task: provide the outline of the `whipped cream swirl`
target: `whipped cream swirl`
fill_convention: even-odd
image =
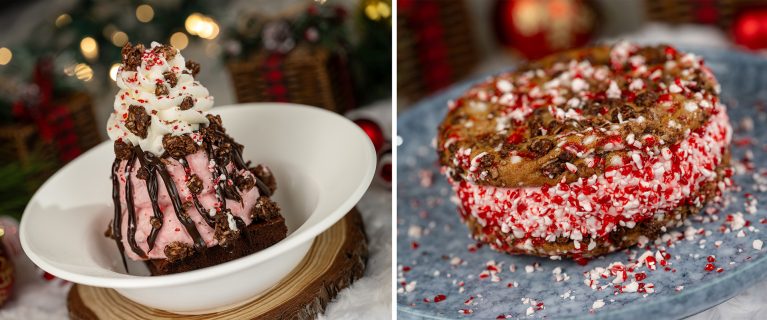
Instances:
[[[192,133],[200,129],[200,124],[207,125],[209,122],[206,116],[213,104],[213,98],[205,87],[195,80],[191,70],[187,69],[186,62],[177,49],[170,47],[177,53],[168,60],[162,50],[152,50],[161,45],[153,41],[151,48],[144,50],[140,64],[135,71],[125,69],[125,65],[121,65],[115,81],[120,89],[115,98],[114,109],[107,122],[107,133],[112,141],[120,140],[131,145],[138,146],[159,156],[165,152],[162,142],[163,136],[170,134],[174,136]],[[152,120],[147,128],[146,137],[140,137],[126,127],[130,105],[143,107]],[[194,103],[190,109],[182,110],[182,103],[189,96]],[[158,94],[157,89],[158,85],[164,85],[167,90]],[[174,76],[177,81],[174,87],[169,79]]]

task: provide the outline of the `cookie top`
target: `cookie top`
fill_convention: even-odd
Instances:
[[[464,95],[448,104],[449,110],[438,131],[437,146],[441,164],[453,180],[500,187],[517,187],[550,185],[603,174],[606,169],[632,162],[632,156],[652,157],[660,155],[660,148],[677,144],[692,132],[699,130],[717,110],[719,85],[700,57],[678,51],[671,46],[641,47],[625,42],[610,46],[602,46],[567,51],[522,66],[517,70],[492,77],[468,90]]]

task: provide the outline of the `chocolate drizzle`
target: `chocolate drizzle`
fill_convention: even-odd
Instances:
[[[148,194],[150,198],[153,211],[152,229],[147,239],[149,251],[153,250],[156,238],[163,223],[163,215],[159,207],[158,200],[158,184],[156,170],[156,166],[149,165],[148,157],[138,145],[134,149],[134,154],[138,155],[141,166],[148,174],[146,181]]]
[[[199,214],[202,216],[205,221],[211,228],[215,228],[215,223],[214,221],[202,206],[197,195],[193,192],[189,192],[191,193],[194,205]],[[185,172],[188,176],[191,171],[188,162],[184,159],[179,159],[180,162],[184,167]]]
[[[126,175],[125,199],[128,212],[128,242],[133,252],[143,258],[147,258],[146,254],[137,244],[135,240],[136,228],[136,219],[137,219],[135,210],[133,192],[133,184],[130,175],[136,160],[136,155],[134,155],[127,163],[125,171]]]
[[[122,258],[122,262],[126,272],[128,272],[127,262],[124,253],[124,247],[122,242],[121,223],[121,213],[120,190],[118,173],[121,161],[118,157],[114,162],[112,168],[112,181],[113,187],[112,196],[114,204],[114,215],[112,229],[112,236],[115,240]]]

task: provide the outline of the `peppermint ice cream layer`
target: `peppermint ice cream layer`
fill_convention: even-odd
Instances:
[[[147,183],[136,176],[140,167],[137,160],[129,176],[132,181],[134,206],[136,214],[136,230],[135,237],[137,245],[145,252],[150,259],[167,259],[164,249],[173,242],[179,242],[193,246],[193,240],[177,217],[171,199],[165,187],[161,177],[158,177],[158,204],[164,218],[153,248],[149,252],[148,238],[152,228],[151,219],[153,215],[152,203],[147,188]],[[164,159],[167,170],[177,188],[181,200],[185,205],[186,214],[193,220],[199,233],[207,247],[217,246],[218,242],[215,237],[215,230],[208,225],[192,203],[193,195],[187,184],[192,175],[196,175],[202,182],[202,191],[196,196],[203,207],[216,213],[217,209],[222,207],[220,202],[217,198],[215,185],[221,177],[214,177],[210,160],[204,150],[200,150],[185,157],[191,172],[185,172],[185,168],[179,161],[172,158]],[[230,230],[238,230],[233,218],[238,217],[244,221],[246,225],[250,225],[252,219],[250,214],[260,195],[257,187],[253,187],[245,191],[238,190],[243,202],[226,199],[226,206],[231,212],[232,217],[227,217]],[[146,260],[129,249],[128,215],[127,204],[125,200],[126,177],[124,173],[128,161],[123,160],[120,164],[119,171],[119,179],[121,206],[122,210],[121,228],[122,240],[127,256],[134,260]],[[245,175],[255,179],[252,173],[246,170],[236,171],[235,167],[231,162],[227,167],[227,172],[236,173],[236,176]]]
[[[596,241],[588,240],[605,237],[620,227],[633,228],[639,223],[667,213],[682,205],[700,206],[704,200],[698,192],[705,183],[716,183],[719,190],[723,189],[728,182],[717,174],[717,169],[728,155],[727,151],[732,133],[724,105],[718,104],[708,122],[702,127],[690,133],[682,142],[667,147],[659,146],[656,152],[629,152],[618,165],[607,166],[603,174],[579,179],[570,183],[561,182],[552,186],[507,188],[479,185],[466,181],[450,181],[459,198],[462,215],[480,225],[474,229],[475,237],[496,247],[504,247],[501,241],[514,244],[505,251],[536,253],[532,245],[541,241],[554,242],[560,237],[574,241],[574,249],[566,254],[576,254],[594,249]]]

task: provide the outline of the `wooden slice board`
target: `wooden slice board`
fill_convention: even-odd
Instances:
[[[227,311],[195,316],[181,315],[155,309],[138,304],[125,298],[112,289],[92,287],[76,284],[70,289],[67,302],[70,318],[87,320],[98,319],[269,319],[312,319],[321,313],[338,292],[363,275],[368,257],[367,241],[361,216],[356,209],[352,209],[346,216],[329,229],[317,237],[306,256],[292,272],[270,290],[244,305]]]

